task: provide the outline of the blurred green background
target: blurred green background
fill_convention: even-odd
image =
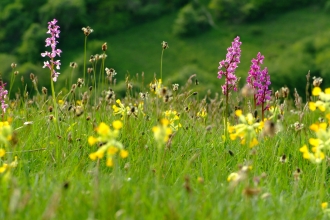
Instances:
[[[58,48],[62,49],[60,77],[56,86],[57,90],[63,89],[71,73],[69,62],[78,62],[78,68],[74,72],[74,80],[83,75],[84,34],[80,28],[90,26],[94,31],[88,38],[87,60],[93,54],[102,54],[101,46],[106,41],[108,45],[105,67],[116,69],[118,85],[124,84],[125,77],[129,76],[136,92],[148,90],[140,86],[141,73],[144,72],[144,85],[149,84],[156,74],[159,78],[160,69],[161,41],[169,42],[169,48],[164,52],[163,67],[163,76],[165,83],[178,83],[182,86],[192,74],[196,74],[199,82],[198,90],[203,94],[209,89],[213,92],[221,92],[222,80],[217,79],[219,61],[225,58],[228,48],[235,37],[240,36],[242,43],[242,54],[241,61],[236,74],[241,77],[240,85],[243,86],[253,58],[260,52],[265,56],[263,67],[268,67],[274,91],[283,86],[288,86],[292,92],[296,87],[301,96],[305,98],[306,75],[310,69],[311,75],[324,78],[324,85],[329,84],[330,66],[330,0],[160,0],[33,0],[1,0],[0,5],[0,72],[5,81],[9,81],[12,70],[10,66],[12,62],[17,63],[19,72],[13,91],[26,85],[29,91],[33,91],[29,76],[33,72],[38,78],[38,87],[49,86],[49,70],[41,68],[47,59],[40,56],[41,51],[50,50],[45,45],[47,22],[56,18],[61,29]],[[24,77],[24,84],[19,80]],[[92,67],[89,62],[86,67]]]

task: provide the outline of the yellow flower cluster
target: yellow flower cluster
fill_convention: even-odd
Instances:
[[[205,119],[207,115],[207,112],[205,107],[203,107],[198,113],[197,111],[197,116],[198,118],[202,118]]]
[[[113,113],[114,115],[121,114],[123,116],[125,116],[127,112],[125,106],[121,103],[120,99],[117,99],[116,102],[118,105],[117,107],[117,105],[113,105],[112,107],[113,109]]]
[[[306,144],[304,146],[300,148],[300,152],[302,152],[304,158],[309,160],[314,163],[320,163],[325,157],[324,150],[330,150],[330,131],[327,127],[327,123],[315,123],[310,126],[310,130],[314,131],[317,138],[310,138],[309,140],[309,144],[313,146],[311,150],[313,151],[311,152],[310,152]]]
[[[173,131],[176,131],[181,127],[183,126],[179,123],[179,119],[180,119],[178,112],[177,114],[177,111],[173,110],[168,110],[164,112],[164,115],[167,120],[168,120],[169,124]]]
[[[161,93],[162,88],[163,88],[162,84],[162,80],[160,78],[157,82],[156,78],[153,83],[150,83],[150,90],[160,97],[162,96]]]
[[[0,166],[0,174],[5,172],[9,170],[10,168],[14,168],[17,167],[18,163],[18,159],[16,155],[15,158],[15,160],[9,164],[5,163],[4,162],[2,166]]]
[[[314,131],[316,138],[310,138],[309,143],[312,147],[310,152],[308,146],[304,145],[299,149],[303,154],[303,158],[310,160],[313,163],[321,163],[325,159],[325,155],[324,151],[330,150],[330,129],[327,127],[330,123],[330,112],[329,114],[330,106],[330,88],[326,89],[323,93],[319,87],[315,87],[312,92],[313,96],[318,96],[319,100],[315,102],[309,102],[309,108],[312,112],[318,109],[322,112],[325,112],[325,116],[328,120],[328,123],[324,122],[320,123],[315,123],[310,126],[310,130]]]
[[[119,131],[123,126],[122,122],[117,120],[112,123],[113,130],[106,124],[102,122],[96,129],[97,133],[98,133],[99,137],[95,137],[91,136],[88,138],[88,142],[91,146],[97,143],[101,143],[103,144],[97,151],[92,153],[89,155],[90,159],[94,160],[98,159],[102,159],[106,153],[106,159],[107,157],[106,164],[107,166],[112,167],[113,165],[113,158],[118,152],[121,158],[126,158],[128,155],[128,151],[124,149],[124,147],[121,142],[117,141],[116,139],[119,135]]]
[[[0,122],[0,144],[4,144],[6,147],[9,143],[9,142],[12,138],[12,132],[13,132],[12,128],[9,123],[10,122],[6,121],[4,122]]]
[[[170,125],[170,121],[167,119],[161,119],[160,124],[161,125],[155,126],[152,128],[152,132],[153,130],[155,140],[159,143],[159,145],[160,147],[162,143],[166,143],[169,139],[170,136],[173,132]]]
[[[323,112],[330,109],[330,88],[325,89],[324,93],[319,87],[315,87],[312,92],[313,97],[314,96],[318,96],[319,100],[315,102],[309,102],[309,107],[311,111],[315,111],[317,108],[321,111]]]
[[[116,102],[118,105],[119,106],[115,105],[112,106],[113,110],[113,114],[115,115],[119,114],[122,115],[122,120],[124,116],[133,116],[137,117],[138,115],[138,113],[142,113],[144,116],[143,109],[143,102],[140,102],[137,107],[136,105],[131,106],[127,106],[125,107],[120,100],[121,99],[117,99]]]
[[[256,122],[255,123],[255,119],[251,113],[248,113],[246,117],[243,115],[241,110],[236,110],[235,114],[239,119],[242,123],[234,126],[230,126],[229,125],[228,130],[230,134],[230,139],[233,140],[240,138],[241,140],[241,144],[244,145],[246,144],[251,148],[257,145],[258,143],[257,136],[257,132],[262,129],[262,123]]]

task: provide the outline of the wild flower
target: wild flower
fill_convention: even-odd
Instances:
[[[172,128],[171,130],[170,121],[167,119],[165,118],[160,120],[160,125],[155,126],[152,128],[152,132],[153,130],[155,140],[158,142],[158,146],[161,147],[162,147],[163,143],[165,143],[169,140],[170,136],[173,132]]]
[[[225,79],[225,83],[222,87],[222,91],[224,95],[228,94],[230,90],[232,90],[236,91],[237,89],[237,78],[234,73],[240,62],[241,51],[240,46],[242,44],[239,40],[241,39],[237,36],[232,43],[232,46],[227,49],[227,52],[226,59],[219,62],[219,67],[218,78],[221,79],[224,75]]]
[[[6,83],[3,83],[1,80],[0,82],[0,96],[1,106],[3,113],[5,113],[7,108],[8,108],[8,104],[5,103],[5,100],[7,96],[8,92],[5,88]]]
[[[269,85],[271,84],[270,79],[267,68],[262,69],[261,71],[260,65],[263,64],[264,56],[259,52],[256,59],[252,59],[252,64],[250,68],[248,77],[247,78],[247,83],[252,87],[255,92],[254,97],[254,108],[256,108],[256,105],[261,105],[262,111],[262,119],[264,119],[264,111],[268,109],[268,108],[267,104],[265,107],[265,103],[271,99],[271,90],[268,89]]]
[[[102,122],[99,125],[96,129],[97,133],[99,136],[98,137],[90,136],[88,140],[89,145],[93,145],[97,143],[101,143],[103,144],[97,151],[90,154],[89,156],[91,160],[102,159],[106,154],[106,165],[110,167],[112,167],[114,164],[113,160],[116,155],[119,154],[121,158],[126,158],[128,155],[128,151],[124,149],[123,145],[120,141],[116,140],[120,134],[120,130],[123,126],[122,122],[117,120],[112,123],[113,130],[106,124]]]
[[[4,121],[6,122],[0,122],[0,144],[2,144],[6,146],[8,146],[9,142],[12,138],[13,129],[12,128],[8,121]]]
[[[230,139],[233,140],[240,138],[241,142],[242,145],[246,145],[250,147],[251,148],[257,145],[258,143],[257,137],[257,133],[261,130],[261,123],[255,121],[255,119],[251,113],[248,113],[246,117],[243,115],[241,110],[236,110],[235,114],[239,119],[242,123],[233,126],[229,126],[228,130],[230,134]]]
[[[311,111],[315,111],[318,108],[320,111],[325,112],[326,110],[329,111],[330,109],[330,88],[325,89],[324,93],[319,87],[315,87],[312,91],[312,95],[314,96],[318,96],[319,100],[318,100],[315,102],[309,102],[309,108]]]
[[[171,128],[173,131],[177,131],[180,127],[182,127],[181,123],[179,122],[180,116],[179,118],[179,113],[177,111],[173,110],[168,110],[164,112],[165,119],[166,118],[169,122],[169,124]]]
[[[120,99],[117,99],[116,102],[118,105],[117,107],[117,105],[113,105],[112,107],[113,109],[113,113],[114,115],[121,114],[123,116],[127,115],[126,114],[126,109],[124,105],[122,104]]]
[[[16,155],[14,158],[14,162],[13,160],[10,164],[4,163],[3,162],[2,166],[0,166],[0,174],[10,170],[12,168],[13,168],[17,167],[18,163],[18,158]]]
[[[50,46],[52,50],[51,52],[47,51],[44,52],[46,53],[41,53],[41,56],[44,57],[48,56],[50,59],[50,64],[47,60],[44,64],[43,68],[48,67],[51,71],[51,76],[54,82],[56,82],[58,77],[60,73],[55,70],[54,66],[56,66],[56,69],[60,69],[60,64],[61,66],[60,60],[54,61],[54,57],[55,59],[56,55],[59,57],[62,52],[61,50],[56,48],[56,46],[58,42],[55,38],[59,38],[60,31],[59,28],[60,28],[57,24],[56,26],[57,20],[53,18],[53,21],[48,22],[48,29],[47,34],[48,34],[52,35],[50,36],[52,37],[46,38],[46,47]]]
[[[219,62],[218,73],[218,78],[221,79],[224,75],[225,79],[225,83],[222,87],[222,92],[225,96],[225,103],[224,122],[225,126],[224,127],[225,131],[223,132],[227,135],[226,128],[228,117],[228,108],[229,94],[230,90],[237,91],[237,86],[238,80],[235,74],[235,71],[238,66],[240,62],[241,51],[240,46],[243,42],[239,42],[240,38],[237,36],[232,43],[232,46],[227,49],[226,59]]]
[[[204,120],[207,116],[207,111],[205,107],[203,107],[199,110],[201,111],[198,111],[196,115],[197,115],[198,118],[203,118]]]
[[[5,149],[1,148],[0,149],[0,159],[2,156],[3,158],[6,153]]]

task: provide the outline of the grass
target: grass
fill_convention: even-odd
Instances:
[[[269,104],[279,111],[266,111],[267,120],[262,124],[259,117],[253,118],[251,123],[245,125],[234,110],[238,105],[243,111],[244,117],[251,111],[248,102],[252,98],[245,98],[239,93],[233,93],[229,101],[230,114],[228,118],[231,126],[248,126],[254,123],[258,128],[248,130],[235,139],[231,134],[224,134],[223,99],[212,92],[206,97],[193,93],[208,86],[207,76],[197,74],[200,84],[189,83],[188,77],[193,73],[187,68],[186,84],[181,83],[178,91],[171,91],[170,79],[175,72],[182,53],[190,54],[185,59],[207,73],[218,72],[200,59],[209,55],[203,48],[204,44],[211,48],[209,54],[217,53],[215,57],[210,55],[210,59],[223,59],[233,37],[232,32],[249,32],[250,28],[240,30],[225,25],[231,32],[221,28],[198,37],[195,43],[190,39],[173,41],[169,49],[164,51],[163,73],[164,85],[156,83],[156,94],[148,89],[152,78],[146,77],[144,84],[137,90],[127,90],[125,96],[114,90],[116,97],[110,97],[109,89],[97,81],[98,94],[94,92],[94,84],[85,85],[72,91],[70,85],[60,94],[56,93],[58,105],[58,118],[53,119],[52,98],[41,92],[34,96],[26,94],[11,100],[3,99],[10,105],[1,118],[5,123],[0,124],[0,148],[6,151],[5,155],[0,154],[0,219],[328,219],[328,207],[321,208],[321,203],[329,201],[328,178],[328,143],[320,144],[322,140],[328,140],[329,124],[329,106],[322,93],[312,99],[320,107],[313,112],[313,102],[304,108],[295,106],[293,100],[281,97],[277,102],[273,96]],[[143,36],[139,28],[125,34],[117,41],[113,38],[109,47],[110,58],[117,65],[116,70],[125,71],[119,66],[124,65],[123,57],[129,61],[133,51],[140,51],[125,68],[141,73],[143,65],[158,72],[160,65],[162,35],[151,31],[144,41],[137,40],[134,45],[125,36]],[[248,44],[243,41],[249,37],[242,35],[242,51],[258,52],[257,47],[270,51],[273,46],[266,40],[262,41],[255,37]],[[258,142],[252,149],[240,140],[246,138],[248,133],[255,131]],[[230,43],[205,41],[220,33]],[[300,152],[303,144],[325,154],[324,158],[314,152]],[[239,73],[248,67],[246,55],[242,55],[242,64],[238,69]],[[281,19],[287,20],[292,16],[298,19],[301,12],[294,12]],[[263,36],[268,34],[271,29],[261,22]],[[148,99],[141,99],[139,91],[149,91]],[[133,77],[127,80],[142,85],[142,79]],[[321,120],[325,120],[325,127],[319,128]],[[312,158],[323,159],[314,164]],[[296,40],[291,36],[284,43]],[[171,16],[158,22],[166,23]],[[311,138],[317,138],[320,143],[316,144]],[[128,151],[128,157],[119,155]],[[169,100],[165,99],[167,94],[173,97]],[[101,152],[106,147],[106,156]],[[237,178],[228,181],[229,176]],[[217,80],[219,89],[222,84]],[[31,86],[33,82],[25,82]],[[177,111],[172,115],[169,111]]]

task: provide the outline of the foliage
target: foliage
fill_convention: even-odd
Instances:
[[[210,28],[211,25],[208,17],[208,13],[204,7],[200,5],[197,1],[193,1],[193,2],[188,4],[181,9],[178,13],[178,15],[173,25],[173,33],[178,36],[192,36],[205,31]]]

